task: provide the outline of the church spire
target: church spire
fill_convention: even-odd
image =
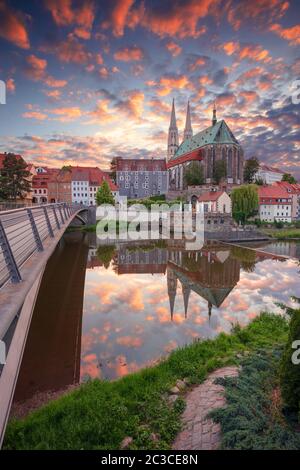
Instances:
[[[213,112],[213,116],[212,123],[213,127],[217,122],[216,111],[216,102],[214,101]]]
[[[173,270],[169,268],[167,268],[167,283],[169,300],[170,306],[171,320],[173,320],[174,307],[175,303],[176,294],[177,288],[177,277]]]
[[[183,142],[184,141],[191,138],[193,136],[193,132],[191,124],[190,107],[189,100],[187,106],[186,120],[184,132]]]
[[[178,132],[176,121],[175,106],[174,99],[173,97],[171,116],[169,130],[168,138],[168,142],[167,159],[170,160],[175,154],[177,150],[179,145]]]
[[[185,318],[187,318],[188,305],[189,299],[190,294],[191,290],[189,285],[184,285],[182,282],[182,290],[184,302]]]

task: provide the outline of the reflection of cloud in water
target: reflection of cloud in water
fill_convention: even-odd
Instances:
[[[242,249],[234,251],[233,256],[224,256],[224,250],[210,249],[197,254],[188,255],[180,252],[169,254],[169,261],[162,267],[161,274],[158,267],[155,274],[149,273],[147,264],[140,265],[136,274],[136,266],[126,266],[122,271],[127,273],[118,275],[117,269],[98,267],[87,271],[84,303],[81,376],[88,374],[94,377],[112,378],[125,375],[140,368],[153,363],[176,348],[192,342],[196,339],[212,338],[222,331],[229,332],[233,323],[237,322],[244,325],[264,310],[280,311],[275,306],[276,301],[288,303],[291,295],[300,295],[298,267],[294,261],[281,262],[260,256],[255,259],[255,254],[244,256],[246,250]],[[170,311],[170,295],[174,301],[174,311],[172,321]],[[154,261],[149,251],[150,267],[153,272]],[[240,257],[244,258],[245,271],[241,268]],[[171,269],[174,274],[166,276]]]

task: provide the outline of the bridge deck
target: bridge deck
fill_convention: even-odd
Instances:
[[[0,212],[0,340],[5,340],[11,326],[16,320],[16,326],[7,353],[6,361],[0,377],[0,447],[3,438],[25,345],[37,294],[42,276],[47,262],[71,221],[78,216],[82,222],[87,222],[87,218],[78,213],[87,212],[87,208],[62,203],[46,205]]]

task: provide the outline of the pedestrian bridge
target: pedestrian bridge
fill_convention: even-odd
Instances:
[[[0,360],[0,447],[3,438],[25,345],[33,311],[40,284],[46,264],[68,226],[76,221],[82,224],[92,223],[95,213],[94,209],[86,206],[68,204],[64,203],[38,205],[0,212],[0,341],[1,351],[5,350],[6,362]]]

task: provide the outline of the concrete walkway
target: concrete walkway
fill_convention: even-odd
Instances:
[[[213,422],[214,421],[206,416],[215,408],[223,407],[226,403],[224,396],[224,387],[213,383],[217,377],[233,377],[238,375],[239,367],[232,366],[219,369],[210,374],[206,380],[200,385],[196,387],[185,396],[186,406],[182,416],[183,426],[183,430],[178,434],[172,447],[175,450],[214,450],[218,448],[221,441],[221,434],[220,425]]]

